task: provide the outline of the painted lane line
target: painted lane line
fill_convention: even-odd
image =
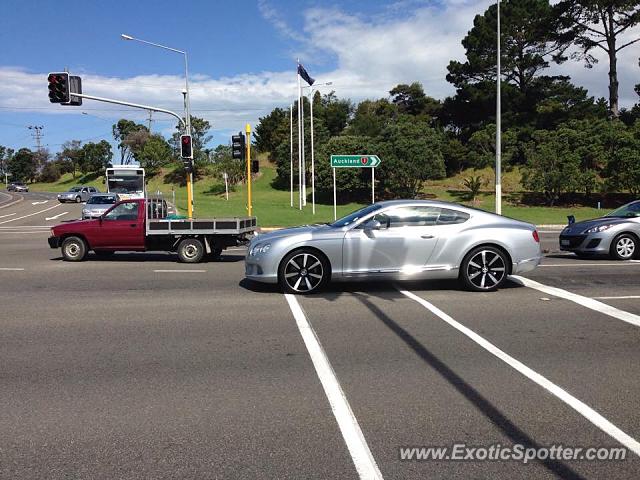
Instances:
[[[15,211],[14,213],[3,215],[0,216],[0,218],[3,218],[16,215]]]
[[[22,268],[16,268],[4,267],[0,267],[0,271],[23,271],[26,269]]]
[[[11,230],[3,230],[5,231],[0,231],[0,234],[40,234],[44,233],[49,234],[49,232],[44,230],[33,230],[29,231]]]
[[[0,230],[4,230],[20,228],[33,229],[49,229],[52,227],[49,225],[32,226],[26,225],[18,225],[16,226],[0,226]]]
[[[46,200],[42,201],[38,201],[32,202],[32,205],[37,205],[44,204],[48,203],[49,200]]]
[[[46,216],[45,221],[48,221],[56,219],[69,213],[70,212],[64,212],[57,215],[51,217],[47,217]]]
[[[36,215],[51,210],[60,206],[62,204],[57,204],[53,206],[33,213],[19,217],[14,218],[0,222],[0,225],[18,220]]]
[[[640,457],[640,443],[617,427],[593,409],[560,387],[509,355],[470,329],[461,324],[429,302],[411,292],[398,290],[403,294],[417,302],[431,312],[489,352],[555,396],[584,417],[594,425],[612,437]]]
[[[156,273],[205,273],[208,271],[206,270],[178,270],[162,269],[158,269],[156,270],[152,270]]]
[[[365,439],[342,388],[313,328],[307,319],[296,297],[290,294],[284,294],[288,303],[324,391],[360,478],[361,479],[383,479],[382,475]]]
[[[547,294],[566,299],[582,306],[634,325],[640,327],[640,316],[632,313],[621,310],[591,298],[580,295],[555,287],[548,286],[524,277],[513,275],[508,278],[522,285],[539,291]]]
[[[626,296],[607,296],[593,297],[593,299],[602,300],[607,300],[628,299],[640,299],[640,295],[628,295]]]
[[[626,260],[628,261],[623,261],[615,263],[586,263],[564,264],[541,264],[537,266],[541,267],[579,267],[602,266],[631,266],[638,265],[640,262],[636,260]]]

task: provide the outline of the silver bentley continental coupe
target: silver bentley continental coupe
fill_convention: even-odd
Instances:
[[[413,280],[420,279],[459,279],[466,288],[473,291],[492,291],[498,289],[510,274],[520,274],[534,269],[542,258],[538,234],[534,225],[452,203],[433,201],[399,200],[375,203],[352,213],[330,224],[312,225],[279,230],[254,237],[249,246],[245,268],[246,278],[253,281],[278,284],[286,293],[305,294],[317,291],[331,280],[380,279]]]

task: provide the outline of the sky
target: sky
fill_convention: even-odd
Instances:
[[[455,92],[445,78],[447,65],[451,59],[465,60],[461,40],[472,26],[474,16],[485,11],[491,0],[368,0],[332,1],[310,0],[184,0],[180,2],[137,0],[86,1],[58,0],[0,0],[0,144],[16,149],[36,145],[28,126],[42,126],[42,144],[54,154],[65,140],[76,139],[85,142],[107,140],[116,148],[110,129],[120,117],[147,123],[149,112],[85,99],[82,107],[68,107],[48,103],[46,73],[67,70],[82,77],[83,93],[160,107],[181,113],[183,106],[184,56],[137,42],[121,40],[121,33],[188,52],[192,115],[208,119],[213,126],[211,146],[228,142],[231,134],[242,129],[247,122],[253,125],[276,106],[287,108],[296,96],[296,61],[298,57],[318,84],[333,82],[318,89],[357,101],[388,96],[388,91],[399,83],[421,82],[427,94],[440,100]],[[604,58],[593,69],[585,69],[582,63],[570,61],[550,69],[548,73],[568,75],[595,97],[607,96],[607,63]],[[619,60],[621,106],[631,106],[638,100],[632,86],[638,83],[640,44],[622,50]],[[175,119],[159,113],[152,114],[151,130],[169,137],[175,130]]]

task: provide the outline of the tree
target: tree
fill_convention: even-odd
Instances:
[[[494,165],[496,157],[496,124],[488,124],[486,127],[473,133],[468,144],[472,166],[479,169]],[[516,152],[517,144],[517,139],[516,132],[512,130],[507,130],[502,133],[502,148],[501,157],[503,162],[508,165]]]
[[[35,180],[37,172],[36,158],[33,152],[27,148],[22,148],[9,159],[7,167],[12,175],[12,178],[26,182]]]
[[[56,161],[60,162],[64,162],[69,165],[70,165],[71,169],[72,176],[75,180],[76,176],[76,173],[79,168],[82,157],[81,148],[80,146],[81,142],[77,140],[66,141],[62,146],[62,150],[56,154]]]
[[[441,105],[439,101],[425,95],[422,85],[418,81],[411,84],[400,84],[393,88],[389,93],[392,98],[392,102],[399,106],[399,112],[415,116],[425,114],[434,117],[438,115]]]
[[[349,135],[375,137],[380,135],[385,126],[399,115],[399,108],[397,104],[389,102],[386,98],[377,100],[364,100],[357,105],[353,118],[347,128],[345,133]]]
[[[49,162],[45,164],[38,178],[39,182],[55,182],[60,179],[61,175],[59,168],[56,162]]]
[[[105,140],[103,140],[98,143],[89,142],[84,145],[81,150],[81,154],[80,169],[84,174],[98,172],[102,172],[110,162],[113,156],[110,143]]]
[[[144,131],[148,132],[148,130],[145,126],[126,119],[120,119],[117,123],[113,125],[112,130],[114,139],[119,142],[118,146],[121,156],[120,163],[124,165],[130,164],[133,157],[133,153],[129,145],[125,141],[133,132]]]
[[[246,177],[246,165],[241,159],[233,159],[231,146],[227,145],[219,145],[213,152],[212,156],[213,160],[213,172],[219,179],[223,179],[223,175],[225,172],[228,176],[228,181],[230,185],[235,185],[244,181]]]
[[[0,145],[0,174],[3,178],[5,173],[10,173],[8,170],[8,164],[14,153],[13,149]],[[1,179],[4,181],[4,178]]]
[[[171,148],[163,136],[158,134],[149,135],[141,148],[134,151],[135,158],[144,169],[147,176],[151,177],[159,173],[161,167],[165,166],[171,162],[172,158],[172,153]]]
[[[267,116],[260,117],[253,134],[256,148],[261,152],[265,152],[274,153],[276,146],[289,137],[289,112],[279,108],[275,108]]]
[[[611,115],[617,118],[619,114],[619,85],[617,69],[617,61],[618,53],[623,49],[640,41],[640,35],[636,34],[619,45],[618,40],[631,28],[640,22],[640,2],[636,0],[561,0],[555,7],[562,21],[560,33],[563,38],[572,42],[579,47],[580,51],[572,56],[576,59],[584,59],[586,68],[591,68],[598,60],[590,53],[595,49],[600,49],[606,53],[609,61],[609,107]]]
[[[327,94],[320,96],[318,91],[314,96],[314,122],[318,119],[322,120],[326,128],[331,136],[340,135],[346,127],[354,107],[348,99],[339,99],[333,90]],[[305,113],[308,107],[305,101]]]
[[[627,190],[635,196],[640,195],[640,120],[632,127],[626,127],[621,121],[614,121],[609,124],[604,134],[604,149],[608,156],[608,162],[605,171],[606,185],[609,190],[616,191]]]
[[[543,131],[536,131],[533,136],[533,142],[528,153],[528,160],[523,172],[523,185],[530,190],[537,192],[542,192],[549,205],[553,206],[562,193],[576,191],[579,185],[580,167],[580,157],[573,147],[570,137],[567,132]]]

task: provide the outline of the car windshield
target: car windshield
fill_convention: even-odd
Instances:
[[[346,216],[339,219],[330,225],[336,227],[342,227],[350,225],[367,215],[382,208],[382,206],[378,204],[373,204],[353,212]]]
[[[82,188],[83,187],[75,186],[77,187],[73,187],[68,191],[71,192],[80,192]]]
[[[621,207],[606,215],[607,217],[630,218],[640,217],[640,201],[636,201],[638,202],[633,202],[625,205]]]
[[[116,197],[114,196],[92,196],[87,203],[88,204],[112,204],[116,203]]]

